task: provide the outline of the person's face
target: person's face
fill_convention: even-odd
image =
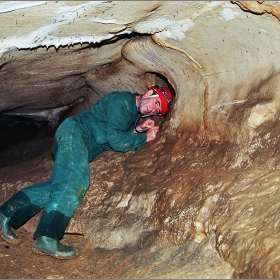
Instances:
[[[153,94],[153,90],[152,89],[148,91],[143,95],[141,104],[140,105],[139,111],[141,115],[156,115],[161,114],[162,110],[161,103],[161,101],[158,95],[151,95]]]

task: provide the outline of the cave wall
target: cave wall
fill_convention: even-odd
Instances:
[[[147,87],[156,81],[167,82],[176,92],[175,103],[170,113],[161,123],[162,130],[157,141],[144,147],[141,152],[123,154],[107,152],[91,164],[91,184],[86,196],[70,224],[67,231],[84,235],[89,245],[107,249],[122,248],[133,250],[159,240],[164,244],[182,245],[190,241],[201,243],[206,237],[215,236],[215,249],[235,270],[235,277],[279,277],[279,266],[278,262],[279,244],[279,102],[280,35],[279,14],[280,6],[277,1],[265,2],[212,1],[143,1],[139,2],[99,1],[62,2],[41,1],[19,3],[0,2],[0,19],[2,27],[0,33],[0,90],[0,103],[1,121],[8,116],[27,116],[32,119],[53,122],[54,129],[63,118],[91,105],[111,90],[128,90],[143,93]],[[0,169],[4,201],[15,190],[50,177],[52,164],[51,154],[47,153],[30,164],[32,170],[27,174],[20,169],[25,165],[16,165],[20,180],[13,178],[7,171],[9,167]],[[30,231],[34,230],[38,216],[25,227]]]
[[[177,93],[176,110],[180,112],[170,120],[173,127],[183,126],[188,118],[187,129],[193,132],[192,137],[232,141],[246,141],[247,131],[251,126],[242,121],[253,111],[261,110],[254,108],[260,100],[273,111],[272,115],[277,118],[278,104],[277,100],[279,63],[278,35],[279,31],[278,18],[266,13],[257,14],[241,11],[239,2],[174,2],[146,1],[144,6],[137,2],[132,3],[114,2],[82,2],[74,3],[36,1],[31,4],[3,2],[0,7],[2,24],[10,28],[1,28],[1,100],[0,112],[29,114],[35,110],[56,108],[71,104],[81,97],[85,98],[81,107],[89,106],[109,91],[123,88],[142,93],[150,82],[145,77],[145,73],[150,72],[158,73],[166,77]],[[256,4],[251,6],[277,9],[278,2]],[[55,118],[55,114],[48,114],[49,119]],[[239,139],[235,132],[244,127],[239,134]],[[141,12],[134,13],[138,6]],[[242,7],[248,3],[243,1]]]

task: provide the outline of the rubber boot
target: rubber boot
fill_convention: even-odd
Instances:
[[[5,240],[7,242],[14,245],[19,245],[21,241],[17,236],[11,229],[9,223],[10,218],[6,217],[0,210],[0,234],[1,238]]]
[[[32,249],[33,253],[40,255],[48,255],[58,259],[68,259],[75,258],[76,254],[76,248],[72,246],[68,246],[61,244],[58,240],[45,236],[40,236],[36,238]]]

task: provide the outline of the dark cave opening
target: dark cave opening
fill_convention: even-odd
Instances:
[[[40,122],[29,119],[19,118],[5,118],[5,123],[1,123],[0,130],[0,135],[3,137],[0,137],[0,168],[23,161],[43,153],[50,149],[53,136],[54,132],[50,127],[48,122]]]
[[[168,79],[163,75],[157,72],[146,72],[145,75],[150,75],[154,76],[155,82],[155,83],[160,85],[169,88],[174,96],[175,98],[176,94],[176,93],[173,87]]]
[[[42,135],[42,131],[46,130],[47,125],[48,126],[47,122],[43,122],[39,123],[31,120],[27,120],[19,118],[8,118],[5,120],[6,124],[0,126],[0,133],[2,136],[0,139],[0,152],[10,147],[26,141],[40,137]],[[43,135],[45,134],[44,132]]]

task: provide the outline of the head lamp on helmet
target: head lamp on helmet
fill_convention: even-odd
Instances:
[[[161,101],[161,105],[162,109],[161,115],[166,115],[170,108],[172,103],[173,97],[173,95],[170,90],[166,87],[158,85],[154,85],[150,87],[149,86],[148,90],[152,89],[154,92],[155,95],[156,93],[159,97]]]

